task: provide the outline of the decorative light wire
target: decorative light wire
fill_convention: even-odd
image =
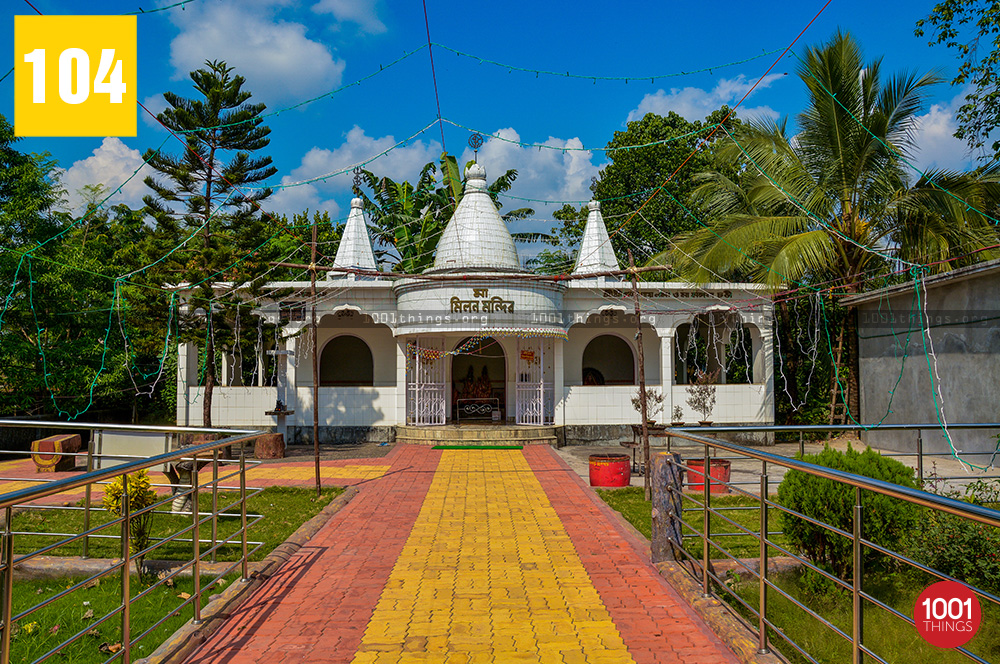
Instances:
[[[682,71],[664,74],[620,76],[611,76],[580,74],[576,74],[569,72],[560,72],[515,66],[506,64],[464,52],[434,41],[433,45],[444,49],[458,56],[473,59],[482,64],[488,64],[514,72],[533,73],[537,76],[541,74],[569,78],[596,81],[642,81],[649,79],[652,84],[657,79],[685,76],[707,72],[712,73],[714,69],[720,69],[746,63],[779,52],[781,48],[762,52],[744,59],[688,71]]]

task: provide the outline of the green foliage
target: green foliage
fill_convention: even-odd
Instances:
[[[235,345],[236,329],[251,329],[255,324],[249,307],[239,305],[241,298],[259,296],[271,260],[278,258],[272,240],[276,229],[260,215],[260,204],[272,194],[271,188],[246,189],[267,180],[277,172],[269,156],[254,156],[269,144],[270,129],[263,124],[264,104],[250,104],[251,93],[242,89],[246,80],[224,62],[212,61],[189,75],[199,96],[189,99],[168,91],[163,95],[169,107],[156,117],[171,131],[186,136],[186,149],[179,158],[160,151],[148,151],[144,158],[165,180],[148,177],[144,181],[153,193],[144,197],[145,210],[155,221],[156,227],[145,239],[146,256],[155,256],[156,268],[143,272],[142,278],[153,284],[186,282],[192,285],[186,296],[193,300],[192,311],[178,320],[181,339],[206,342],[204,377],[203,424],[210,427],[212,394],[216,381],[218,347]],[[230,282],[233,286],[217,293],[219,281]],[[237,297],[235,286],[242,286]]]
[[[834,331],[843,325],[845,311],[828,296],[822,296],[827,300],[821,312],[817,295],[806,298],[792,299],[777,303],[775,307],[775,419],[782,424],[828,424],[830,412],[830,388],[832,370],[831,349],[828,337],[824,332],[824,326]],[[827,319],[821,319],[824,312]]]
[[[1000,592],[1000,529],[965,518],[944,513],[937,510],[927,510],[910,542],[910,557],[942,573],[979,588],[994,593]],[[943,495],[973,504],[997,509],[1000,505],[1000,483],[996,480],[977,480],[966,487],[964,495],[957,491],[944,491]]]
[[[937,3],[927,17],[916,22],[915,35],[920,36],[930,33],[929,45],[942,44],[954,51],[961,64],[956,75],[951,81],[953,85],[968,86],[972,88],[957,114],[959,126],[955,136],[966,141],[972,150],[981,150],[980,158],[986,161],[993,160],[1000,149],[1000,140],[991,135],[1000,121],[1000,101],[996,93],[1000,80],[997,69],[1000,64],[1000,3],[995,0],[944,0]],[[991,139],[990,152],[984,149]]]
[[[847,485],[791,469],[779,485],[778,502],[792,510],[849,533],[853,531],[855,498],[855,489]],[[818,566],[843,579],[848,579],[852,569],[852,543],[850,539],[782,511],[781,522],[784,534],[795,548]],[[906,535],[916,526],[919,512],[916,506],[880,494],[862,492],[863,537],[892,550],[899,551]],[[843,453],[828,447],[818,454],[804,456],[803,461],[912,488],[916,487],[913,470],[896,460],[879,454],[870,448],[860,453],[850,447]],[[866,573],[884,570],[889,563],[883,556],[865,547],[864,562]]]
[[[152,490],[150,480],[146,469],[141,469],[132,474],[119,476],[106,485],[102,503],[107,511],[119,517],[125,516],[127,506],[129,516],[129,549],[134,558],[141,578],[149,575],[143,564],[145,554],[140,553],[150,546],[153,511],[149,510],[135,517],[138,512],[157,503],[156,493]]]
[[[563,207],[553,213],[553,217],[561,222],[561,226],[553,227],[546,243],[557,248],[543,250],[527,261],[527,266],[539,274],[565,274],[572,271],[577,257],[578,247],[582,238],[589,212],[586,204],[578,209],[565,203]]]
[[[678,232],[695,228],[698,223],[673,200],[686,201],[695,186],[691,175],[702,171],[731,169],[736,162],[724,162],[717,159],[714,146],[723,133],[717,131],[707,146],[701,145],[712,132],[704,127],[721,122],[730,111],[726,106],[710,114],[704,121],[690,121],[673,112],[665,116],[648,113],[641,119],[628,122],[626,130],[615,133],[607,148],[617,148],[667,141],[656,145],[608,152],[610,163],[601,170],[598,180],[592,187],[595,197],[602,202],[602,212],[610,226],[616,227],[641,209],[641,217],[637,216],[629,223],[627,237],[618,234],[611,238],[616,254],[622,258],[631,247],[638,265],[671,246],[669,241]],[[670,195],[660,192],[647,203],[655,188],[662,187],[669,177],[666,188]],[[734,113],[726,123],[731,129],[739,125]],[[677,171],[686,160],[684,169]]]
[[[685,276],[699,282],[725,277],[749,278],[778,287],[795,282],[829,282],[851,293],[862,289],[867,275],[886,272],[893,258],[924,264],[957,256],[976,248],[996,244],[996,232],[987,219],[973,208],[990,210],[1000,194],[1000,171],[994,168],[968,173],[932,171],[914,183],[903,157],[915,150],[917,118],[939,77],[932,73],[885,76],[880,58],[866,62],[861,48],[849,34],[837,33],[829,42],[807,50],[798,73],[808,92],[808,103],[798,117],[799,132],[792,141],[785,121],[753,120],[744,123],[717,147],[720,158],[742,166],[736,174],[710,170],[699,176],[694,198],[706,212],[712,226],[686,235],[671,260]],[[962,204],[943,190],[950,190],[971,205]],[[979,261],[995,255],[984,251]],[[932,269],[952,269],[945,263]]]

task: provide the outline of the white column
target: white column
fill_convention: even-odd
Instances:
[[[396,337],[396,397],[395,420],[394,424],[401,425],[406,425],[406,409],[407,387],[406,364],[407,360],[406,353],[406,337]]]
[[[674,358],[673,349],[675,328],[657,329],[660,336],[660,368],[661,390],[664,397],[663,404],[663,412],[657,419],[665,423],[673,422],[673,402]]]
[[[178,347],[178,365],[176,379],[176,422],[178,426],[189,426],[190,420],[189,387],[197,384],[198,354],[196,345],[191,343],[180,343]]]
[[[566,342],[558,339],[553,342],[554,357],[553,355],[553,384],[554,424],[565,426],[565,383],[564,360],[564,347]]]
[[[763,319],[760,330],[761,340],[761,351],[754,354],[754,381],[764,383],[764,399],[767,406],[767,423],[774,423],[775,400],[773,368],[773,319],[772,312],[768,310]],[[759,381],[757,375],[762,376]]]
[[[277,379],[279,400],[284,390],[284,402],[287,410],[294,410],[295,414],[291,418],[293,424],[303,420],[298,401],[299,372],[298,368],[304,359],[298,355],[299,346],[297,336],[283,340],[283,349],[291,352],[286,356],[276,356],[277,363]]]

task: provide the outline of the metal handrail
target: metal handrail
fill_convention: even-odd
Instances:
[[[704,465],[692,471],[677,455],[665,455],[666,466],[656,466],[667,473],[654,483],[653,512],[665,515],[665,521],[654,520],[653,556],[662,556],[669,550],[677,558],[699,564],[701,571],[690,571],[700,581],[703,595],[725,601],[733,600],[756,617],[756,626],[736,613],[739,620],[757,633],[760,654],[769,652],[769,630],[810,661],[816,661],[801,645],[768,618],[768,591],[772,590],[822,623],[851,645],[851,663],[858,664],[866,657],[879,662],[886,661],[864,644],[863,616],[866,602],[890,612],[912,625],[911,619],[863,590],[864,551],[876,551],[942,579],[953,578],[862,537],[862,492],[868,491],[994,527],[1000,527],[1000,511],[915,489],[779,455],[704,435],[717,432],[857,430],[864,427],[852,425],[816,426],[801,427],[773,426],[672,428],[669,435],[696,443],[704,448]],[[792,510],[768,498],[768,463],[799,471],[853,488],[853,526],[850,532]],[[768,562],[770,548],[785,554],[850,592],[852,600],[852,622],[849,633],[835,626],[769,579]],[[852,575],[844,581],[770,539],[779,533],[769,530],[768,515],[770,508],[803,519],[848,539],[852,544]],[[760,493],[756,495],[735,487],[736,482],[710,477],[710,454],[712,449],[738,455],[732,458],[760,461]],[[728,507],[712,505],[712,493],[717,486],[736,489],[741,495],[757,500],[760,517],[759,532],[722,514]],[[718,557],[731,560],[750,573],[759,585],[759,605],[756,609],[726,585],[712,569],[711,560]],[[755,572],[721,545],[721,538],[740,535],[754,539],[759,543],[759,569]],[[700,500],[680,489],[682,469],[694,474]],[[712,533],[712,517],[718,517],[740,533]],[[938,428],[933,424],[900,424],[877,428],[920,430]],[[691,511],[702,512],[701,529],[696,528],[684,520],[684,514]],[[966,584],[977,595],[993,603],[1000,599],[988,591]],[[684,545],[684,539],[701,540],[700,555],[689,552]],[[959,425],[954,428],[998,429],[1000,424],[985,423],[972,425]],[[957,652],[974,661],[986,662],[966,648],[956,648]],[[684,507],[685,501],[698,506],[695,510]]]
[[[2,582],[0,586],[0,664],[9,663],[12,631],[17,620],[85,586],[93,579],[119,573],[121,577],[121,603],[92,625],[104,623],[118,615],[122,624],[122,648],[107,661],[118,659],[127,664],[131,661],[131,646],[173,614],[192,604],[195,622],[201,621],[201,596],[223,576],[240,565],[243,581],[248,580],[248,545],[262,546],[259,542],[248,542],[247,529],[261,517],[247,514],[247,498],[263,489],[254,489],[251,495],[246,484],[247,463],[242,443],[261,434],[254,430],[79,423],[0,419],[0,427],[90,430],[100,441],[105,431],[129,431],[163,433],[210,433],[227,435],[223,439],[190,446],[149,457],[140,457],[115,466],[93,470],[94,458],[109,458],[115,455],[94,455],[93,442],[87,452],[87,472],[35,486],[0,494],[0,513],[5,517],[0,548]],[[121,552],[117,563],[13,616],[13,568],[18,562],[82,539],[86,558],[89,537],[121,540]],[[95,527],[90,527],[90,488],[118,477],[126,478],[135,471],[179,461],[193,461],[191,486],[133,512],[129,508],[130,481],[123,482],[123,515]],[[52,534],[63,538],[59,541],[18,557],[14,556],[13,538],[22,534],[11,528],[15,507],[33,508],[32,502],[83,487],[86,491],[83,532],[71,534]],[[174,607],[152,627],[137,636],[131,634],[130,606],[134,601],[189,567],[194,577],[194,592],[180,607]],[[158,513],[158,508],[178,497],[188,497],[192,502],[189,525],[165,538],[152,538],[145,550],[132,554],[131,549],[131,520],[146,513]],[[145,555],[171,541],[191,543],[192,554],[189,560],[145,590],[135,594],[130,587],[130,563],[134,557]],[[202,557],[213,556],[220,547],[233,545],[240,546],[240,557],[205,586],[201,587],[200,564]],[[238,470],[219,476],[219,464],[228,461],[220,458],[219,450],[234,445],[241,445]],[[226,491],[239,490],[239,497],[219,512],[218,495],[221,483],[238,476],[239,487],[223,487]],[[219,516],[239,518],[240,527],[222,540],[218,537],[216,523]],[[199,487],[198,460],[211,463],[213,479]],[[201,512],[198,507],[199,489],[212,493],[212,512]],[[44,661],[85,634],[85,629],[41,656],[37,661]],[[203,523],[211,523],[211,538],[204,541],[210,546],[202,549],[199,529]],[[121,530],[119,535],[99,535],[95,533],[109,528]],[[190,540],[180,538],[189,532],[194,532]],[[238,505],[239,513],[227,512]],[[44,536],[50,533],[29,533]]]
[[[708,446],[739,454],[769,464],[774,464],[836,481],[853,487],[871,491],[910,502],[922,506],[941,510],[957,516],[968,517],[985,524],[1000,527],[1000,511],[974,505],[951,498],[889,483],[884,481],[837,470],[739,445],[722,440],[675,430],[671,435]],[[931,425],[920,425],[924,428],[931,428]],[[707,466],[704,473],[709,473]]]
[[[261,432],[237,430],[219,430],[206,429],[198,431],[218,433],[234,433],[238,434],[222,440],[187,446],[182,449],[101,469],[89,471],[77,477],[70,477],[50,482],[39,487],[29,487],[11,492],[0,494],[0,510],[18,503],[39,499],[107,480],[127,473],[173,461],[191,460],[196,457],[220,448],[234,445],[259,436]],[[88,428],[103,429],[106,425],[94,424]],[[35,426],[35,423],[18,422],[22,426]],[[186,432],[184,428],[170,427],[178,432]],[[0,420],[1,427],[11,420]],[[50,429],[58,427],[46,424]],[[141,430],[130,427],[130,430]]]

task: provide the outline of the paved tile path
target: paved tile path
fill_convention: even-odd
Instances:
[[[401,445],[381,461],[389,467],[378,479],[364,481],[358,495],[343,509],[189,659],[188,664],[351,662],[636,662],[732,663],[736,660],[656,572],[637,543],[587,487],[546,445],[516,450],[441,450]]]

